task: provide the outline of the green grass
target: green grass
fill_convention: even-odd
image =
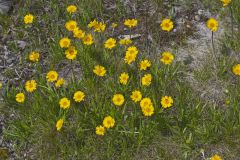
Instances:
[[[140,52],[136,61],[131,65],[125,64],[123,60],[126,48],[118,45],[111,51],[103,48],[104,41],[110,37],[117,38],[117,34],[131,34],[143,32],[145,17],[137,14],[137,18],[140,24],[136,29],[124,31],[122,23],[125,18],[134,17],[133,13],[128,11],[120,2],[116,0],[116,10],[107,10],[101,1],[89,0],[84,0],[80,2],[72,1],[54,0],[47,2],[40,0],[34,2],[28,0],[20,6],[9,19],[17,17],[17,21],[4,24],[5,29],[12,24],[16,30],[15,38],[22,39],[27,42],[27,46],[22,52],[22,61],[18,64],[23,67],[27,66],[37,71],[26,79],[20,79],[19,86],[7,88],[4,94],[5,109],[1,109],[1,113],[8,115],[14,110],[18,115],[12,120],[8,120],[8,128],[4,132],[4,138],[17,142],[15,149],[20,156],[27,145],[31,150],[29,157],[36,159],[85,159],[202,159],[203,153],[206,159],[217,153],[225,159],[236,159],[240,156],[239,152],[240,132],[240,113],[239,108],[240,94],[240,86],[239,77],[232,74],[231,67],[239,61],[238,53],[240,46],[238,42],[239,29],[231,38],[231,27],[224,25],[226,34],[221,40],[218,59],[214,60],[210,58],[204,63],[202,68],[197,68],[191,73],[196,81],[200,85],[196,87],[208,87],[209,82],[224,85],[224,99],[217,98],[213,99],[201,96],[198,89],[185,79],[190,69],[181,62],[175,62],[170,65],[165,65],[159,61],[161,57],[155,48],[159,47],[158,42],[165,48],[169,48],[170,42],[176,40],[173,50],[181,46],[186,38],[194,33],[178,34],[182,38],[176,39],[177,35],[160,32],[159,24],[155,23],[156,17],[149,17],[149,30],[154,33],[153,42],[149,45],[143,40],[133,40],[133,44],[138,47]],[[72,35],[64,27],[65,22],[71,19],[76,20],[81,28],[87,32],[92,32],[86,25],[95,18],[104,20],[108,26],[113,22],[119,23],[119,29],[112,33],[110,27],[103,33],[93,33],[95,40],[95,44],[91,46],[84,46],[81,41],[73,39]],[[154,106],[154,114],[150,117],[145,117],[138,104],[132,102],[130,98],[131,92],[138,88],[144,96],[151,98]],[[65,36],[71,38],[74,45],[78,51],[77,59],[72,63],[65,58],[64,51],[58,44],[59,40]],[[46,81],[46,73],[51,70],[55,70],[68,81],[66,86],[56,89],[53,84]],[[116,121],[114,128],[108,129],[103,137],[96,135],[95,130],[96,126],[101,125],[104,117],[110,114]],[[24,88],[25,80],[35,79],[38,85],[37,90],[32,93],[27,93]],[[163,109],[160,102],[161,97],[166,95],[173,97],[174,103],[170,109]],[[29,53],[34,50],[39,51],[41,55],[41,62],[36,64],[30,63],[27,58]],[[123,106],[117,108],[112,102],[112,96],[117,93],[124,94],[125,102]],[[107,75],[102,78],[95,75],[92,71],[96,64],[103,65],[107,70]],[[148,71],[140,71],[137,64],[145,58],[151,60],[152,65]],[[84,102],[75,103],[72,97],[76,90],[82,90],[86,95]],[[62,110],[59,106],[59,100],[63,97],[67,97],[72,101],[69,110]],[[141,77],[146,73],[151,73],[153,77],[151,85],[147,87],[141,85]],[[126,86],[119,84],[118,77],[123,72],[129,72],[130,80]],[[27,26],[23,23],[23,18],[28,12],[36,16],[33,25]],[[159,5],[158,10],[163,18],[172,16],[170,12],[160,12],[161,8],[171,8],[171,6],[164,6],[163,2],[158,0],[152,0]],[[238,0],[233,0],[234,18],[234,23],[239,26]],[[18,92],[24,92],[27,100],[22,104],[16,103],[15,96]],[[78,13],[71,15],[66,12],[66,8],[70,3],[78,6]],[[71,68],[75,64],[79,65],[82,72],[75,72],[71,70],[69,74],[64,74],[67,68]],[[64,125],[59,133],[55,127],[56,123],[59,118],[64,118]],[[220,3],[210,4],[214,11],[222,7]],[[12,43],[9,47],[13,53],[17,54],[18,48]],[[228,15],[228,10],[221,10],[222,15]],[[211,2],[205,0],[203,4],[207,6]],[[225,104],[225,100],[230,100],[229,105]],[[180,3],[172,0],[170,4]],[[206,54],[212,54],[210,49]],[[9,77],[14,74],[9,71]],[[229,55],[229,51],[236,54]],[[144,1],[139,1],[140,5]]]

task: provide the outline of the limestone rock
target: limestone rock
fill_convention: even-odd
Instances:
[[[6,14],[10,9],[13,3],[13,0],[0,0],[0,14]]]

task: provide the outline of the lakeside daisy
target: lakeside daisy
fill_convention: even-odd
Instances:
[[[97,135],[104,136],[105,132],[105,128],[101,125],[99,125],[98,127],[97,125],[95,132]]]
[[[66,22],[65,26],[67,30],[73,32],[77,27],[77,22],[73,20],[69,20],[71,21]]]
[[[104,46],[105,48],[110,49],[114,48],[116,45],[116,40],[114,38],[110,38],[106,40],[104,44]]]
[[[90,34],[86,34],[88,35],[84,35],[83,39],[82,37],[83,44],[88,45],[92,45],[94,43],[93,38],[94,37]]]
[[[127,19],[124,21],[124,25],[130,28],[136,27],[138,23],[138,20],[136,19]]]
[[[106,75],[106,71],[105,67],[98,65],[96,65],[93,70],[94,73],[98,76],[102,77]]]
[[[167,65],[171,64],[174,59],[174,55],[172,53],[168,52],[163,52],[162,54],[162,58],[160,60],[161,62]]]
[[[207,22],[207,26],[212,32],[216,32],[218,29],[218,27],[219,25],[217,20],[213,18],[210,18]]]
[[[35,80],[30,80],[25,83],[25,87],[26,91],[31,93],[32,92],[36,90],[37,84]]]
[[[140,70],[147,70],[147,67],[148,69],[151,65],[151,62],[149,60],[145,59],[146,60],[142,60],[139,65]]]
[[[114,117],[113,119],[111,116],[108,116],[104,118],[103,122],[103,126],[107,128],[111,128],[114,127],[115,123]]]
[[[117,106],[122,106],[125,100],[123,95],[121,94],[115,94],[112,99],[113,104]]]
[[[67,59],[72,60],[76,59],[77,53],[78,53],[74,46],[71,46],[65,51],[65,55]]]
[[[148,105],[146,106],[141,108],[144,116],[152,116],[154,113],[154,109],[153,105]]]
[[[173,105],[173,101],[172,97],[168,96],[165,96],[161,98],[161,104],[163,108],[169,108]]]
[[[28,14],[24,16],[24,23],[27,24],[32,24],[34,19],[34,16],[32,14]]]
[[[240,76],[240,64],[237,64],[232,67],[232,71],[235,75]]]
[[[59,78],[55,84],[55,87],[58,88],[64,85],[65,84],[65,80],[62,78],[60,78],[60,80]]]
[[[134,90],[132,93],[130,99],[131,97],[132,101],[134,101],[136,103],[140,101],[141,101],[142,97],[142,93],[138,90]]]
[[[16,101],[19,103],[23,103],[25,101],[25,97],[24,93],[20,93],[16,94]]]
[[[66,10],[67,10],[67,12],[71,13],[75,13],[77,11],[77,7],[74,5],[69,5]]]
[[[128,73],[122,72],[124,73],[121,73],[120,77],[119,75],[119,80],[120,84],[126,85],[128,81],[129,77]]]
[[[63,125],[64,121],[63,119],[59,119],[56,123],[56,127],[57,131],[60,131]]]
[[[164,19],[161,23],[160,25],[163,31],[165,31],[170,32],[173,28],[174,27],[173,22],[169,19]]]
[[[146,74],[142,77],[141,82],[143,86],[149,86],[151,83],[152,79],[152,75],[150,74]]]
[[[222,160],[222,158],[217,154],[216,154],[209,159],[211,160]]]
[[[59,44],[62,49],[63,48],[68,48],[71,44],[71,40],[69,38],[65,37],[63,38],[59,41]]]
[[[53,71],[49,71],[46,76],[46,78],[48,82],[52,82],[57,81],[58,77],[58,73],[57,72],[52,70]]]
[[[231,0],[220,0],[223,4],[224,7],[228,6],[231,2]]]
[[[76,101],[74,102],[79,102],[83,101],[85,96],[84,92],[80,91],[78,91],[74,93],[74,97],[72,98]]]
[[[64,109],[68,109],[70,106],[70,100],[68,98],[64,97],[65,98],[61,98],[59,102],[60,108]]]
[[[29,60],[32,62],[38,62],[40,58],[40,54],[37,52],[34,51],[30,53],[29,56]]]

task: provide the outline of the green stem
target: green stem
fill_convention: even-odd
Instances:
[[[216,59],[216,55],[214,43],[214,32],[212,32],[212,38],[211,36],[212,41],[212,45],[214,56]]]
[[[71,59],[71,71],[73,84],[75,82],[75,78],[73,65],[73,61]]]
[[[232,37],[233,39],[234,31],[234,23],[233,25],[234,21],[233,12],[232,6],[230,6],[230,10],[231,18],[231,25]]]

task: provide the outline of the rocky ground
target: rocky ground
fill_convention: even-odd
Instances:
[[[1,114],[0,115],[0,159],[11,159],[9,160],[17,159],[18,156],[17,155],[14,151],[14,145],[16,142],[6,140],[5,138],[4,140],[3,133],[7,126],[6,124],[8,119],[10,119],[14,118],[14,114],[12,114],[8,117],[5,116],[7,115]],[[3,111],[4,107],[2,103],[0,103],[0,109],[1,113],[5,112]]]
[[[205,84],[194,79],[193,71],[201,68],[204,64],[206,58],[209,58],[209,49],[211,49],[211,35],[206,28],[205,24],[206,18],[211,16],[210,12],[204,9],[204,7],[200,4],[195,4],[191,10],[187,10],[181,6],[176,6],[174,9],[175,14],[178,18],[176,30],[173,32],[180,32],[177,30],[185,30],[187,35],[183,47],[180,47],[177,51],[177,60],[182,62],[186,64],[189,68],[186,78],[190,83],[193,87],[197,89],[203,98],[212,99],[215,101],[219,101],[219,99],[224,99],[222,94],[225,86],[221,87],[221,82],[213,84],[210,82],[205,82]],[[21,53],[25,48],[27,42],[17,39],[16,40],[11,27],[7,33],[8,34],[1,34],[3,31],[1,24],[0,27],[0,82],[2,82],[4,87],[6,84],[17,85],[23,78],[21,77],[30,76],[32,72],[26,65],[18,64],[21,60]],[[14,113],[7,117],[3,114],[0,115],[0,160],[3,156],[3,158],[10,157],[10,159],[16,159],[20,158],[14,153],[14,142],[4,140],[3,133],[6,128],[6,123],[8,118],[14,118],[15,114]],[[0,0],[0,12],[7,14],[11,8],[12,4],[12,1]],[[15,53],[10,50],[9,46],[13,41],[19,49],[19,53]],[[114,9],[114,4],[112,1],[111,3],[106,1],[105,4],[108,10]],[[216,37],[220,39],[223,34],[223,28],[217,33]],[[148,32],[148,40],[155,36]],[[153,6],[152,12],[153,16],[157,12]],[[79,72],[80,69],[76,63],[76,71],[74,72]],[[63,68],[62,74],[68,74],[68,72]],[[126,6],[131,1],[123,1]],[[193,30],[196,31],[194,34],[191,33]],[[216,44],[216,48],[218,48],[217,43]],[[5,91],[3,87],[2,92]],[[0,109],[2,111],[3,105]],[[24,152],[23,155],[27,155]],[[205,85],[205,87],[201,86]],[[181,39],[182,37],[178,38]]]

